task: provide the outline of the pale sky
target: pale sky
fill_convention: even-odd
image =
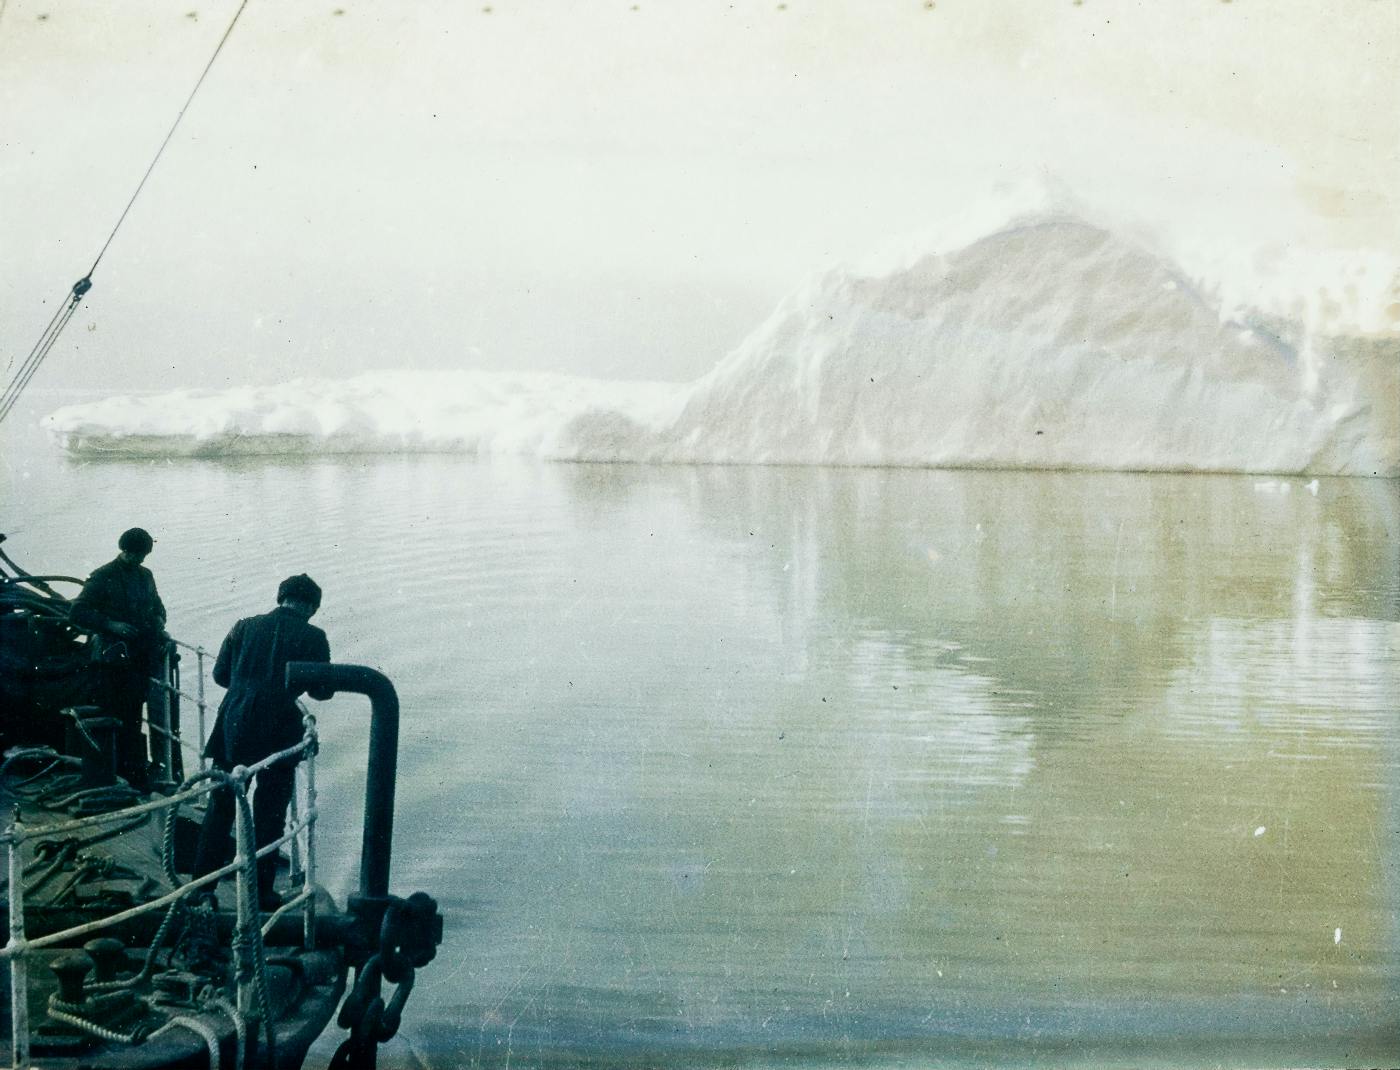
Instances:
[[[1151,0],[736,1],[410,3],[405,0],[253,0],[94,278],[95,287],[34,386],[215,386],[384,367],[464,367],[565,371],[610,377],[691,379],[709,369],[806,276],[954,215],[967,200],[1028,177],[1051,176],[1085,201],[1250,238],[1400,246],[1400,0]],[[89,267],[237,6],[234,2],[0,0],[0,360],[23,359],[65,289]]]

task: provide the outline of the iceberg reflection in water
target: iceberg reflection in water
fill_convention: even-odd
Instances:
[[[338,658],[380,666],[400,684],[404,713],[395,879],[442,889],[449,935],[407,1041],[428,1065],[878,1064],[1001,1065],[1380,1065],[1397,1050],[1397,891],[1400,507],[1393,482],[1321,479],[1315,492],[1265,493],[1252,478],[562,464],[436,456],[143,465],[47,461],[23,486],[36,567],[101,558],[91,521],[141,497],[161,541],[152,563],[181,632],[216,640],[232,617],[259,606],[289,567],[308,570],[326,585],[325,624]],[[356,798],[363,725],[336,701],[325,712],[323,799]],[[334,811],[325,820],[327,878],[349,886],[357,814]]]

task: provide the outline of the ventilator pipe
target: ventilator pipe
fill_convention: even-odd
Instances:
[[[360,896],[381,897],[388,895],[391,854],[399,720],[399,700],[392,683],[381,672],[364,666],[307,662],[288,662],[286,669],[286,684],[291,693],[347,691],[366,695],[371,701],[371,723],[366,787],[359,892]]]

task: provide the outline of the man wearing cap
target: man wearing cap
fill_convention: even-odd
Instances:
[[[302,573],[282,581],[277,593],[277,607],[268,613],[239,620],[224,639],[212,673],[215,683],[227,689],[205,751],[216,767],[229,772],[237,765],[251,765],[302,740],[304,731],[296,693],[286,689],[285,666],[292,661],[329,662],[329,645],[324,631],[308,622],[321,604],[321,588],[308,576]],[[296,759],[285,759],[257,773],[253,804],[256,843],[260,848],[282,836],[287,808],[293,794]],[[202,828],[193,874],[199,878],[228,862],[235,803],[228,790],[214,791]],[[273,887],[277,860],[275,851],[258,862],[259,902],[268,910],[278,902]],[[323,701],[334,692],[313,690],[310,696]]]
[[[118,773],[134,786],[144,790],[149,778],[147,747],[141,726],[142,706],[146,700],[150,677],[159,670],[159,658],[169,637],[165,634],[166,614],[151,571],[142,564],[153,548],[153,538],[142,528],[130,528],[119,537],[119,556],[92,572],[71,608],[70,622],[91,633],[90,643],[101,692],[98,702],[106,712],[122,721],[118,749]]]

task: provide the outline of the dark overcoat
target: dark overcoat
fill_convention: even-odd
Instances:
[[[159,651],[167,613],[160,598],[151,571],[142,565],[126,561],[119,557],[96,569],[85,582],[82,590],[72,605],[70,619],[76,626],[96,633],[108,642],[117,641],[126,643],[134,666],[144,672],[149,671],[146,663]],[[137,629],[138,635],[129,639],[118,639],[111,626],[122,622]]]
[[[296,701],[301,693],[289,691],[285,683],[285,666],[291,661],[328,662],[330,658],[327,635],[294,610],[281,605],[269,613],[239,620],[223,641],[212,673],[215,683],[227,689],[204,753],[224,768],[251,764],[302,740],[303,727]],[[311,691],[312,698],[328,699],[332,692]]]

